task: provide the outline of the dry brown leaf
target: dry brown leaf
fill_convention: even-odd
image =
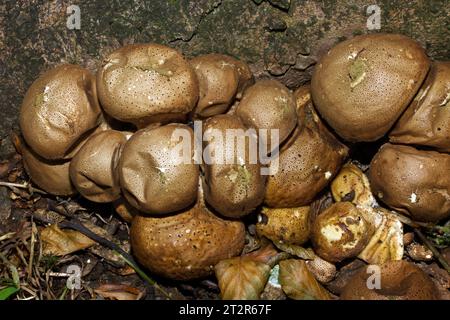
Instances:
[[[245,255],[246,257],[250,258],[255,261],[261,262],[266,264],[270,264],[271,260],[278,255],[277,251],[272,244],[272,243],[268,242],[268,243],[259,249],[255,251],[253,251]]]
[[[309,260],[313,260],[315,257],[314,251],[312,249],[308,248],[304,248],[300,246],[296,245],[280,243],[278,242],[274,242],[275,246],[280,250],[302,259]]]
[[[279,281],[284,291],[289,298],[297,300],[327,300],[331,299],[330,293],[319,284],[307,267],[305,261],[301,260],[289,259],[280,262]]]
[[[85,249],[95,244],[96,242],[79,232],[74,230],[61,230],[56,223],[47,227],[40,232],[40,236],[44,244],[43,254],[48,255],[52,255],[61,256],[66,255],[79,250]]]
[[[215,266],[215,273],[218,280],[222,299],[227,300],[240,300],[259,299],[267,281],[270,273],[271,267],[263,262],[255,260],[250,257],[236,257],[229,259],[223,260]]]
[[[142,297],[144,293],[138,289],[125,284],[103,284],[93,291],[106,299],[119,300],[138,300]]]

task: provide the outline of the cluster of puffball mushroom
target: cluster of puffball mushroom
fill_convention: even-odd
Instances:
[[[293,92],[276,80],[255,80],[246,62],[221,54],[201,55],[189,60],[172,48],[156,44],[127,45],[111,53],[103,62],[95,76],[85,69],[74,65],[61,65],[41,75],[27,91],[21,108],[20,124],[24,142],[20,145],[25,167],[34,183],[48,193],[60,196],[79,194],[89,200],[101,203],[112,202],[121,218],[131,223],[130,236],[132,252],[140,263],[156,274],[176,280],[188,280],[209,276],[218,262],[241,254],[245,244],[246,228],[242,218],[249,215],[257,216],[256,234],[278,244],[302,246],[311,244],[316,256],[309,264],[318,281],[324,283],[332,279],[336,264],[356,256],[369,264],[380,265],[389,285],[378,291],[369,290],[365,284],[368,274],[362,271],[350,280],[341,297],[351,299],[385,298],[397,294],[399,298],[428,299],[437,298],[437,292],[430,278],[419,268],[404,259],[403,227],[400,214],[421,222],[438,222],[450,217],[450,62],[431,62],[420,45],[407,37],[392,34],[371,34],[357,37],[337,44],[316,64],[311,83]],[[177,164],[169,155],[174,145],[170,138],[175,130],[182,128],[195,140],[191,120],[202,120],[203,132],[214,129],[224,133],[228,129],[279,129],[278,171],[268,176],[260,175],[261,163],[252,163],[245,158],[236,163],[195,163],[192,149],[192,162]],[[348,157],[354,142],[374,142],[382,138],[388,140],[375,155],[366,173]],[[329,187],[334,201],[313,216],[311,205]],[[202,141],[202,146],[224,154],[233,150],[222,141]]]

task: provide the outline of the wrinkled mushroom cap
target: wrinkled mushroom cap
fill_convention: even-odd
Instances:
[[[368,289],[368,283],[373,283],[369,277],[374,277],[374,267],[378,269],[377,266],[370,265],[363,268],[351,278],[343,290],[340,297],[343,300],[439,300],[438,292],[432,280],[418,266],[406,261],[402,260],[400,261],[391,261],[379,266],[380,274],[380,288]]]
[[[415,220],[431,222],[435,222],[450,216],[450,174],[450,155],[431,151],[418,150],[413,147],[388,144],[384,144],[372,160],[368,174],[373,194],[380,200],[390,207],[397,210],[410,215]]]
[[[366,221],[363,214],[359,211],[355,205],[349,202],[338,202],[328,208],[315,219],[312,230],[312,242],[314,247],[314,251],[322,258],[330,262],[338,262],[348,258],[356,257],[364,248],[368,242],[373,232],[373,228],[371,224]]]
[[[309,239],[310,231],[310,223],[309,218],[310,206],[303,206],[305,207],[293,208],[278,208],[274,209],[264,207],[258,216],[258,220],[256,227],[257,232],[260,236],[264,236],[272,241],[286,244],[301,245]]]
[[[218,54],[207,54],[193,58],[190,62],[196,73],[199,83],[199,99],[195,111],[196,116],[203,117],[207,117],[226,112],[234,101],[238,92],[241,92],[243,87],[247,86],[247,83],[251,81],[253,77],[246,64],[243,62],[226,55]]]
[[[125,144],[122,151],[118,167],[121,188],[125,198],[132,206],[143,212],[151,214],[164,214],[181,210],[194,203],[196,198],[199,173],[198,165],[194,164],[194,135],[191,128],[183,124],[170,124],[165,126],[142,129],[136,132]]]
[[[408,105],[420,87],[428,71],[430,63],[423,48],[415,41],[405,36],[394,34],[370,34],[355,37],[351,39],[340,43],[331,49],[320,61],[315,68],[312,78],[311,86],[313,101],[318,111],[334,130],[343,138],[350,141],[374,141],[384,136]]]
[[[151,123],[166,123],[171,121],[182,120],[194,107],[198,98],[198,83],[195,73],[190,65],[179,52],[174,49],[159,44],[135,44],[125,46],[111,53],[105,60],[104,64],[97,73],[97,81],[99,97],[105,112],[117,119],[136,124],[139,128]]]
[[[89,139],[81,148],[71,161],[70,168],[70,176],[73,184],[82,196],[94,202],[110,202],[120,198],[120,187],[116,170],[120,148],[126,141],[126,134],[115,130],[106,130],[93,135]]]
[[[130,233],[131,244],[133,252],[139,262],[153,272],[164,277],[177,280],[187,280],[204,277],[213,273],[215,264],[222,260],[227,259],[240,254],[243,248],[245,240],[245,228],[243,222],[224,220],[216,216],[200,203],[192,208],[180,213],[171,216],[159,217],[151,217],[139,215],[133,218]]]
[[[82,139],[99,124],[101,114],[97,96],[95,77],[87,70],[78,66],[65,64],[48,71],[38,78],[30,87],[25,95],[20,112],[20,127],[26,142],[37,154],[44,158],[53,160],[60,159],[69,159],[74,155],[74,150]]]
[[[61,160],[57,161],[53,160],[48,160],[41,157],[24,144],[21,144],[20,149],[26,171],[34,183],[40,188],[53,195],[64,196],[68,196],[76,193],[76,190],[72,184],[70,179],[69,170],[70,161],[66,160]]]
[[[243,136],[247,129],[242,123],[238,117],[231,115],[217,115],[206,120],[203,131],[206,141],[204,145],[204,173],[203,186],[206,202],[221,214],[227,217],[241,217],[253,211],[263,201],[266,176],[261,174],[261,166],[257,160],[253,164],[250,157],[250,144],[247,138],[240,149],[241,144],[238,144],[239,139],[234,139],[234,143],[227,143],[227,129],[234,129],[237,136]],[[239,150],[243,152],[239,155]]]
[[[389,136],[392,143],[413,144],[429,146],[445,152],[450,152],[450,62],[434,62],[428,75],[426,80],[417,94],[415,98],[393,129]]]
[[[274,162],[272,166],[277,165],[278,169],[275,174],[269,176],[266,189],[265,198],[265,203],[270,207],[297,207],[310,204],[316,195],[331,182],[346,157],[348,152],[348,148],[339,142],[328,130],[322,123],[320,119],[315,112],[311,101],[298,110],[301,129],[294,133],[285,143],[280,151],[278,162]]]
[[[297,123],[296,102],[293,95],[288,88],[279,82],[274,80],[263,80],[257,82],[252,86],[246,89],[240,102],[236,109],[236,114],[242,121],[245,126],[250,128],[271,130],[274,129],[278,130],[278,145],[284,141],[294,129]],[[269,144],[271,133],[268,131],[266,141],[268,142],[269,152],[277,146]]]

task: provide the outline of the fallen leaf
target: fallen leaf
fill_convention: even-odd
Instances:
[[[290,259],[279,262],[280,269],[279,272],[279,281],[283,290],[289,298],[297,300],[327,300],[331,299],[330,293],[319,284],[307,267],[305,261],[301,260]]]
[[[59,256],[66,255],[79,250],[85,249],[95,244],[96,242],[79,232],[74,230],[61,230],[56,223],[40,231],[40,235],[43,242],[44,243],[43,254],[48,255],[54,255]]]
[[[222,299],[227,300],[242,300],[259,299],[267,281],[271,270],[270,266],[260,261],[255,260],[250,257],[239,257],[223,260],[215,266],[215,273],[218,280]]]
[[[137,300],[141,299],[144,293],[138,289],[125,284],[102,284],[101,286],[94,290],[94,292],[106,299],[119,300]]]
[[[268,242],[266,245],[255,251],[253,251],[245,255],[246,257],[250,258],[255,261],[261,262],[266,264],[270,264],[271,260],[278,255],[277,251],[272,244],[272,243]]]

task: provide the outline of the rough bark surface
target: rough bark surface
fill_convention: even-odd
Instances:
[[[0,6],[0,93],[2,97],[0,107],[2,118],[0,122],[0,159],[7,157],[13,151],[7,135],[17,128],[18,111],[26,89],[40,73],[63,62],[80,64],[94,71],[104,55],[116,48],[128,43],[157,42],[176,47],[189,56],[211,52],[218,52],[233,55],[248,62],[257,77],[276,77],[293,89],[309,80],[312,69],[319,56],[335,43],[354,35],[370,32],[367,28],[367,6],[377,4],[381,10],[381,32],[397,32],[413,37],[422,44],[433,59],[450,59],[450,3],[446,0],[427,1],[423,0],[397,1],[380,0],[376,1],[358,0],[347,1],[307,0],[135,0],[60,0],[54,1],[23,0],[3,2]],[[81,30],[69,30],[66,25],[68,16],[67,9],[69,5],[78,5],[81,11]]]

